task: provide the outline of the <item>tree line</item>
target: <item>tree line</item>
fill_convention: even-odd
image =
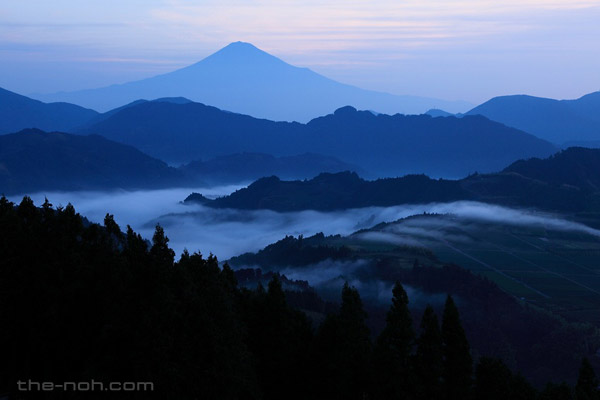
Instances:
[[[216,257],[184,251],[177,261],[163,229],[158,225],[150,243],[128,226],[124,232],[108,213],[102,225],[90,223],[70,206],[54,208],[47,200],[39,208],[26,196],[17,206],[2,196],[0,200],[0,334],[0,393],[12,398],[34,398],[40,393],[18,391],[17,381],[60,382],[72,381],[133,382],[154,382],[153,393],[129,393],[138,398],[221,399],[532,399],[599,399],[598,381],[589,362],[583,359],[576,387],[553,383],[539,391],[497,359],[481,358],[474,363],[455,300],[448,295],[440,320],[430,305],[422,315],[420,326],[414,327],[408,307],[409,299],[400,282],[395,285],[385,328],[374,338],[366,324],[367,316],[358,290],[347,283],[342,289],[339,308],[318,324],[304,312],[289,305],[280,277],[275,273],[266,288],[260,285],[254,289],[241,287],[229,265],[220,266]],[[81,392],[47,392],[49,398],[80,398]],[[90,393],[95,397],[107,397],[106,393]]]

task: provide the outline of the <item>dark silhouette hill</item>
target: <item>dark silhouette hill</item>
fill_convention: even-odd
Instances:
[[[46,130],[67,131],[82,125],[98,115],[96,111],[71,104],[59,102],[60,103],[46,103],[26,97],[4,89],[0,88],[0,134],[12,133],[29,128],[35,128]]]
[[[245,115],[227,112],[199,103],[178,104],[167,102],[140,102],[124,108],[105,119],[80,131],[85,134],[96,133],[116,141],[135,146],[146,153],[169,162],[184,163],[199,159],[204,159],[236,153],[249,152],[260,152],[278,155],[283,151],[274,151],[285,142],[286,137],[278,138],[278,135],[289,135],[296,129],[300,129],[301,125],[296,123],[275,122],[253,118]]]
[[[276,122],[224,111],[198,103],[142,102],[122,109],[103,120],[84,129],[80,132],[100,134],[110,139],[134,146],[154,157],[173,163],[188,163],[195,160],[246,152],[286,156],[308,153],[329,155],[354,164],[379,176],[395,176],[410,173],[425,173],[436,176],[459,177],[476,171],[485,172],[497,171],[516,160],[524,158],[549,156],[557,150],[553,145],[528,134],[478,116],[459,118],[433,118],[427,115],[376,115],[368,111],[358,111],[352,107],[344,107],[329,115],[312,120],[308,124]]]
[[[105,120],[112,116],[116,114],[120,111],[133,106],[149,102],[160,102],[178,104],[186,104],[192,101],[183,97],[169,97],[167,98],[160,98],[152,100],[140,99],[113,109],[104,113],[99,114],[82,125],[77,127],[76,131],[79,131],[93,125]]]
[[[520,160],[512,164],[503,171],[506,172],[514,172],[524,176],[559,186],[564,185],[574,187],[587,192],[595,192],[600,191],[600,149],[593,149],[578,147],[573,147],[562,151],[546,159],[541,159],[537,158],[526,160]]]
[[[222,208],[255,209],[269,209],[279,211],[293,211],[310,209],[326,211],[373,206],[389,206],[405,203],[424,203],[436,201],[451,201],[469,198],[470,194],[462,189],[457,181],[433,180],[423,175],[411,175],[400,178],[392,178],[373,181],[364,181],[356,173],[343,172],[334,174],[324,173],[308,181],[283,181],[276,177],[271,177],[259,179],[246,188],[238,190],[230,195],[210,201],[197,194],[190,195],[185,202],[201,202],[213,207]]]
[[[424,113],[433,117],[445,117],[456,116],[456,115],[445,111],[440,109],[431,109]],[[463,114],[458,114],[461,115]]]
[[[376,116],[369,112],[359,111],[351,107],[344,107],[329,115],[315,119],[307,124],[312,148],[320,146],[320,153],[328,154],[327,149],[331,149],[330,154],[355,163],[369,170],[392,176],[423,173],[434,176],[453,177],[460,177],[476,171],[483,172],[497,171],[517,159],[532,157],[527,153],[537,153],[536,157],[547,157],[556,151],[554,146],[533,136],[491,121],[486,118],[478,116],[459,118],[433,118],[427,115],[391,115],[380,114]]]
[[[302,179],[315,177],[322,172],[339,172],[348,170],[361,171],[358,167],[343,162],[335,158],[309,153],[294,156],[278,157],[262,153],[238,153],[219,157],[203,161],[194,161],[181,167],[180,170],[187,176],[209,183],[220,183],[250,181],[266,176],[276,175],[284,179]]]
[[[560,144],[575,141],[589,141],[600,140],[600,92],[595,92],[574,100],[558,100],[521,95],[496,97],[469,111],[466,115],[483,115],[490,119],[522,130],[554,143]]]
[[[188,196],[186,202],[199,202],[216,208],[269,209],[277,211],[296,211],[310,209],[326,211],[374,206],[390,206],[402,204],[412,204],[469,200],[512,206],[536,207],[540,209],[563,212],[600,211],[600,150],[593,149],[571,148],[544,160],[534,159],[518,161],[496,174],[475,174],[460,180],[435,180],[423,175],[414,175],[370,181],[363,180],[355,173],[345,172],[334,174],[322,174],[309,181],[283,181],[276,177],[263,178],[225,197],[209,201],[198,193]]]
[[[600,140],[594,140],[592,141],[571,141],[564,143],[562,147],[566,149],[566,148],[573,147],[577,147],[596,148],[600,148]]]
[[[161,161],[150,157],[132,147],[113,142],[97,135],[83,136],[56,132],[48,133],[33,128],[15,133],[0,136],[0,193],[8,194],[47,190],[79,190],[127,188],[131,189],[176,186],[184,184],[184,180],[180,172]]]
[[[154,98],[183,96],[189,99],[232,111],[268,119],[305,122],[317,116],[325,114],[347,104],[353,104],[362,109],[371,109],[387,113],[422,113],[433,107],[440,107],[453,112],[463,112],[471,107],[468,103],[410,96],[401,96],[365,90],[331,80],[308,69],[293,66],[247,43],[232,43],[197,63],[172,72],[143,80],[96,89],[35,96],[44,101],[66,101],[102,111],[106,111],[141,98],[154,99]]]

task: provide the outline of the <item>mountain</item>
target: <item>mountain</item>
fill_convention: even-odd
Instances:
[[[284,141],[278,139],[278,135],[289,134],[302,126],[297,123],[274,122],[255,118],[249,116],[223,111],[213,107],[198,103],[177,104],[170,102],[158,102],[136,102],[122,108],[115,113],[108,111],[108,116],[99,122],[79,131],[84,134],[99,134],[113,140],[132,145],[150,155],[174,163],[187,163],[193,160],[211,158],[235,153],[250,152],[258,152],[279,155]],[[287,155],[299,154],[295,151]]]
[[[363,180],[355,173],[345,172],[334,174],[322,174],[308,181],[283,181],[276,177],[263,178],[227,196],[210,201],[197,192],[189,196],[184,202],[198,202],[214,208],[267,209],[283,212],[312,209],[326,211],[376,206],[382,207],[403,204],[419,204],[468,200],[512,206],[531,207],[547,210],[565,212],[581,212],[585,211],[600,212],[600,150],[594,149],[570,148],[544,160],[532,159],[515,162],[499,173],[487,174],[475,174],[459,180],[435,180],[423,175],[414,175],[370,181]]]
[[[361,89],[334,81],[305,68],[294,67],[248,43],[234,42],[199,62],[184,68],[165,74],[142,80],[102,88],[35,96],[42,101],[66,101],[102,111],[106,111],[141,98],[153,98],[183,96],[192,100],[232,111],[274,120],[299,121],[305,122],[317,116],[326,114],[346,104],[352,104],[362,109],[371,109],[386,113],[402,113],[411,114],[422,113],[431,108],[441,108],[454,112],[461,112],[470,108],[469,103],[410,96],[400,96]]]
[[[166,98],[160,98],[152,100],[140,99],[136,100],[132,102],[113,109],[106,112],[97,114],[95,117],[89,120],[84,124],[77,127],[72,131],[80,131],[86,127],[94,125],[103,121],[116,114],[120,111],[133,106],[149,102],[158,102],[178,104],[184,104],[191,103],[192,101],[183,97],[170,97]]]
[[[44,130],[48,130],[67,131],[85,124],[85,123],[99,114],[95,111],[72,104],[64,103],[46,103],[26,97],[4,89],[0,88],[0,134],[12,133],[29,128],[36,128]]]
[[[600,92],[595,92],[574,100],[558,100],[521,95],[496,97],[466,113],[468,115],[483,115],[490,119],[522,130],[554,143],[561,144],[566,142],[581,141],[595,141],[600,140]]]
[[[506,172],[513,172],[530,178],[535,179],[559,186],[563,185],[577,188],[583,191],[590,192],[600,192],[600,149],[593,149],[577,147],[573,147],[560,152],[547,159],[540,159],[536,158],[527,160],[521,160],[512,164],[503,171]]]
[[[556,152],[556,148],[549,143],[518,130],[504,126],[480,116],[474,116],[459,118],[433,118],[427,115],[374,115],[370,112],[358,111],[351,107],[344,107],[329,115],[315,119],[307,124],[311,148],[318,146],[323,149],[319,153],[330,154],[357,164],[369,171],[374,171],[380,175],[394,176],[423,173],[438,177],[460,177],[477,171],[482,172],[497,171],[515,160],[531,157],[530,153],[536,153],[536,157],[546,157]]]
[[[453,114],[440,109],[431,109],[424,113],[431,116],[432,117],[443,117],[458,116],[455,114]]]
[[[0,193],[9,194],[48,190],[92,190],[125,188],[129,189],[150,188],[184,185],[185,181],[181,173],[162,162],[146,155],[132,147],[113,142],[97,135],[83,136],[56,132],[48,133],[33,128],[15,133],[0,136]]]
[[[436,176],[455,177],[478,171],[485,172],[496,171],[518,159],[549,156],[557,151],[554,146],[533,136],[479,116],[433,118],[427,115],[414,116],[375,114],[369,111],[358,111],[352,107],[344,107],[329,115],[315,119],[306,124],[271,121],[225,111],[198,103],[142,102],[122,109],[103,120],[79,132],[86,134],[95,133],[116,141],[131,145],[152,156],[173,163],[186,163],[195,160],[246,152],[286,156],[308,153],[328,155],[354,164],[378,176],[396,176],[411,173],[425,173]]]
[[[189,203],[198,202],[218,208],[257,209],[269,209],[282,212],[311,209],[326,211],[373,206],[391,206],[404,203],[424,203],[436,201],[450,201],[463,199],[469,196],[456,181],[441,181],[433,180],[423,175],[412,175],[401,178],[385,179],[374,181],[364,181],[356,173],[342,172],[334,174],[323,173],[308,181],[283,181],[276,177],[262,178],[243,189],[238,190],[230,195],[209,201],[197,194],[190,195],[185,201]]]
[[[600,300],[597,282],[590,272],[596,270],[600,242],[596,236],[579,232],[570,232],[550,226],[543,227],[510,221],[493,221],[476,215],[458,214],[419,214],[359,231],[347,236],[317,234],[313,236],[287,236],[255,253],[245,253],[226,262],[257,286],[252,277],[275,271],[289,278],[308,281],[324,300],[334,300],[344,282],[350,282],[361,290],[361,296],[368,308],[370,321],[385,320],[387,314],[377,311],[376,304],[381,301],[382,287],[391,288],[396,281],[410,289],[410,313],[419,315],[426,306],[440,307],[448,293],[461,300],[461,320],[471,343],[473,354],[483,354],[504,359],[542,388],[553,375],[557,381],[568,375],[574,382],[579,361],[573,354],[594,354],[596,346],[580,346],[588,341],[599,343],[598,331]],[[472,398],[490,399],[495,397],[483,395]],[[512,397],[502,395],[494,398],[507,399]],[[526,395],[522,398],[535,399],[534,395]],[[515,393],[523,393],[522,386]]]
[[[600,148],[600,140],[593,140],[591,141],[571,141],[563,143],[562,147],[566,149],[566,148],[573,147],[577,147],[596,148]]]
[[[204,161],[194,161],[181,167],[180,170],[186,175],[207,183],[220,183],[251,181],[266,176],[276,175],[285,179],[299,179],[312,178],[322,172],[339,172],[348,170],[361,171],[358,167],[343,162],[333,157],[307,153],[295,156],[279,157],[261,153],[238,153],[219,157]]]

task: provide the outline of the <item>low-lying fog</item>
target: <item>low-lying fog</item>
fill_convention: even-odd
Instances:
[[[205,255],[212,253],[222,260],[250,251],[256,251],[288,235],[312,235],[318,232],[326,234],[349,234],[359,229],[368,228],[380,222],[388,222],[412,215],[425,213],[451,213],[480,220],[515,224],[544,225],[559,230],[576,230],[600,236],[600,232],[591,228],[545,214],[471,202],[458,202],[441,204],[409,205],[382,208],[373,207],[332,212],[307,211],[284,213],[263,210],[251,211],[213,209],[198,205],[184,205],[180,203],[193,191],[212,197],[229,194],[240,186],[224,186],[211,188],[154,190],[150,191],[72,192],[37,193],[31,195],[36,205],[42,205],[45,196],[54,206],[72,204],[78,212],[92,221],[102,223],[106,213],[114,214],[116,220],[123,230],[129,225],[149,240],[157,223],[164,227],[172,248],[179,254],[186,247],[190,252],[199,251]],[[11,200],[18,203],[22,196],[10,196]]]

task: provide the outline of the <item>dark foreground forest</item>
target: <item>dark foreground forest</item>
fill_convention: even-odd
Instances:
[[[369,331],[366,312],[357,289],[345,284],[338,305],[321,321],[302,309],[302,296],[282,290],[282,278],[275,274],[266,288],[247,289],[238,285],[234,271],[226,265],[220,267],[216,257],[184,252],[177,262],[162,228],[157,226],[151,243],[128,227],[124,233],[109,214],[103,226],[86,221],[71,206],[55,208],[48,202],[37,208],[28,196],[18,205],[0,198],[0,369],[0,398],[40,398],[37,389],[23,390],[19,382],[152,382],[152,391],[127,392],[128,397],[190,399],[581,399],[599,399],[598,381],[589,362],[583,358],[575,386],[557,382],[536,389],[498,359],[481,357],[474,361],[454,299],[448,295],[441,316],[428,306],[415,327],[408,308],[409,299],[400,282],[395,285],[384,329],[376,334]],[[44,393],[47,398],[82,398],[82,392],[58,390]],[[116,393],[91,392],[85,397],[112,398]]]

